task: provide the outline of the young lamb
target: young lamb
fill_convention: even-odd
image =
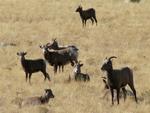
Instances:
[[[80,16],[82,21],[83,27],[86,26],[86,22],[89,18],[92,22],[92,26],[95,20],[97,26],[97,22],[95,9],[92,8],[85,10],[82,9],[82,6],[79,6],[76,10],[76,12],[79,12]]]
[[[29,59],[25,59],[25,55],[28,53],[24,52],[17,52],[17,55],[21,57],[21,64],[23,68],[24,72],[25,70],[26,78],[26,82],[29,77],[29,83],[31,83],[31,79],[30,81],[32,73],[34,73],[40,71],[42,72],[45,78],[44,80],[46,80],[46,77],[50,82],[50,78],[49,75],[46,71],[46,64],[44,60],[42,59],[37,59],[33,60]]]
[[[51,89],[45,89],[45,91],[44,95],[35,97],[29,97],[25,99],[24,98],[20,104],[20,107],[34,105],[40,105],[48,103],[50,98],[54,98],[54,95]]]
[[[131,89],[132,90],[135,97],[135,101],[137,102],[136,91],[134,87],[133,74],[132,70],[130,68],[126,67],[119,69],[113,69],[112,63],[111,59],[114,58],[118,58],[114,56],[113,56],[108,59],[106,58],[104,63],[101,68],[102,71],[106,71],[107,73],[107,81],[109,82],[107,82],[111,92],[112,100],[112,104],[114,104],[114,99],[113,101],[114,95],[114,94],[113,90],[116,89],[117,91],[117,101],[119,105],[119,100],[120,88],[122,88],[124,95],[124,99],[126,95],[125,85],[126,87],[127,83]]]
[[[74,73],[75,79],[77,82],[78,80],[80,81],[84,80],[82,81],[90,81],[90,78],[88,74],[81,73],[81,67],[84,65],[79,63],[81,62],[79,60],[78,64],[77,62],[74,69]]]
[[[74,63],[71,56],[70,56],[69,52],[68,52],[65,50],[58,51],[54,50],[48,50],[48,47],[44,45],[40,46],[41,49],[43,49],[44,59],[45,57],[46,61],[48,61],[49,64],[54,67],[54,71],[56,74],[58,66],[60,66],[58,67],[62,66],[62,71],[64,67],[64,65],[65,65],[69,63],[71,63],[73,66]]]

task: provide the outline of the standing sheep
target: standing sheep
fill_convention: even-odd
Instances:
[[[44,80],[46,80],[46,77],[50,82],[50,78],[49,75],[46,71],[46,64],[44,60],[43,59],[39,59],[33,60],[25,59],[25,55],[28,53],[24,52],[17,52],[17,55],[21,57],[21,64],[23,68],[24,72],[25,70],[26,78],[26,82],[29,76],[29,83],[31,83],[31,79],[30,81],[32,73],[34,73],[40,71],[42,72],[45,78]]]
[[[76,10],[76,12],[79,12],[80,16],[82,21],[83,27],[86,26],[86,22],[89,18],[92,22],[92,26],[95,20],[97,26],[97,22],[95,9],[91,8],[87,9],[88,10],[84,10],[83,11],[82,6],[79,6]]]
[[[55,39],[51,40],[54,41],[52,43],[48,43],[45,45],[49,48],[48,49],[52,50],[51,49],[55,50],[59,52],[63,51],[66,52],[70,55],[73,62],[72,65],[75,65],[73,64],[78,62],[78,50],[79,50],[76,46],[72,45],[68,46],[61,46],[61,48],[58,44],[57,40]]]
[[[135,101],[137,102],[136,91],[134,87],[133,74],[132,70],[130,68],[126,67],[119,69],[113,69],[112,63],[111,59],[114,58],[118,58],[114,56],[113,56],[108,59],[106,58],[104,63],[101,68],[102,71],[106,71],[107,73],[108,86],[109,86],[111,92],[112,98],[112,104],[114,104],[114,99],[113,101],[114,95],[114,91],[112,90],[116,89],[117,91],[117,101],[119,105],[119,100],[120,88],[122,88],[124,95],[124,99],[126,95],[125,85],[126,87],[127,83],[131,89],[132,90],[135,97]]]
[[[75,65],[74,64],[72,57],[69,52],[69,50],[59,50],[61,51],[53,50],[48,50],[48,47],[45,45],[41,45],[40,47],[43,51],[43,53],[44,57],[49,64],[54,67],[54,73],[58,72],[57,71],[58,65],[59,67],[62,66],[62,71],[64,67],[64,65],[65,65],[69,63],[71,63],[71,65]]]

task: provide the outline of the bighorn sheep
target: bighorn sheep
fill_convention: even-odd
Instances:
[[[43,96],[32,97],[28,97],[28,98],[22,100],[21,104],[20,102],[20,107],[34,105],[39,105],[48,103],[50,98],[54,98],[54,95],[51,89],[45,89],[45,92]]]
[[[60,66],[58,67],[62,66],[62,71],[64,67],[64,65],[65,65],[69,63],[72,63],[70,64],[74,65],[74,63],[72,59],[72,57],[69,53],[69,49],[68,51],[64,50],[56,51],[58,50],[48,50],[48,47],[45,45],[41,45],[40,48],[43,49],[44,59],[45,57],[46,61],[48,61],[49,64],[54,67],[54,71],[56,74],[58,66]]]
[[[90,81],[90,78],[88,74],[81,73],[81,68],[83,65],[84,64],[80,64],[80,60],[79,62],[75,64],[74,72],[75,80],[78,81],[78,80],[81,81],[81,80],[86,81]]]
[[[48,49],[52,50],[50,49],[57,50],[59,52],[63,52],[61,51],[66,52],[71,56],[72,61],[76,63],[78,62],[78,50],[79,50],[76,46],[72,45],[66,46],[60,46],[62,47],[58,46],[58,43],[56,39],[51,40],[54,41],[52,43],[48,43],[45,45],[49,48]],[[73,65],[73,64],[72,63],[72,65]]]
[[[106,58],[104,63],[101,68],[102,71],[106,71],[107,73],[108,86],[109,86],[111,92],[112,100],[112,104],[114,104],[113,97],[114,99],[114,94],[113,90],[116,89],[117,91],[117,101],[119,105],[119,100],[120,88],[122,88],[124,94],[124,98],[126,98],[126,93],[125,86],[128,84],[131,89],[132,90],[135,97],[135,101],[137,102],[136,91],[134,87],[133,74],[132,70],[128,67],[126,67],[119,69],[113,69],[112,63],[111,59],[114,58],[118,58],[114,56],[113,56],[108,59]]]
[[[42,72],[45,78],[44,80],[46,80],[46,77],[50,82],[50,78],[49,75],[46,71],[46,64],[44,60],[42,59],[37,59],[33,60],[29,59],[25,59],[25,54],[26,56],[27,52],[17,52],[17,55],[21,57],[21,64],[23,68],[24,72],[25,70],[26,78],[26,82],[29,77],[29,83],[31,83],[31,79],[30,81],[32,73],[34,73],[40,71]]]
[[[97,26],[97,21],[96,16],[95,9],[92,8],[85,10],[82,9],[82,6],[79,6],[76,10],[76,12],[79,12],[80,16],[82,21],[83,27],[86,26],[86,22],[89,18],[92,22],[92,26],[93,24],[95,19],[96,24]]]

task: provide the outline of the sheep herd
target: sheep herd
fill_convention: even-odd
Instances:
[[[80,68],[84,65],[78,59],[79,50],[75,45],[61,46],[58,43],[56,39],[53,39],[53,41],[44,45],[40,45],[39,47],[43,52],[44,59],[26,59],[25,56],[28,52],[17,52],[17,54],[20,58],[21,64],[23,69],[25,73],[26,81],[29,79],[29,83],[31,84],[31,75],[34,73],[39,72],[39,71],[43,73],[44,77],[44,82],[46,79],[50,81],[51,80],[49,75],[46,70],[46,63],[47,61],[49,65],[53,67],[55,75],[57,72],[59,68],[59,72],[64,71],[64,66],[68,64],[71,64],[71,66],[74,66],[73,74],[75,82],[76,81],[82,81],[87,82],[85,81],[90,81],[90,75],[87,73],[82,73]],[[105,89],[109,89],[111,93],[112,99],[112,106],[114,103],[114,88],[117,92],[117,102],[119,105],[120,89],[121,89],[123,93],[124,97],[124,101],[126,98],[127,90],[125,89],[126,85],[129,85],[134,95],[136,103],[137,102],[136,89],[135,91],[133,76],[133,71],[129,67],[125,67],[118,69],[113,69],[112,59],[117,58],[116,56],[112,56],[110,57],[105,59],[103,65],[100,67],[101,71],[105,71],[107,76],[102,78],[105,85]],[[45,92],[43,96],[35,97],[31,97],[27,99],[22,101],[21,106],[28,105],[32,105],[43,104],[48,103],[48,102],[50,98],[54,98],[54,94],[53,94],[51,89],[45,89]],[[86,22],[89,18],[92,22],[92,24],[95,22],[97,26],[97,22],[95,9],[91,8],[84,11],[80,5],[76,10],[76,12],[79,12],[82,21],[83,27],[86,26]]]

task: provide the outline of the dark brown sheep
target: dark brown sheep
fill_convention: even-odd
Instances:
[[[79,12],[80,16],[82,21],[83,27],[86,26],[86,22],[89,18],[92,22],[92,26],[95,20],[97,26],[97,22],[95,9],[91,8],[87,9],[88,10],[84,10],[83,11],[82,6],[79,6],[76,10],[76,12]]]
[[[50,78],[49,75],[46,71],[46,64],[44,60],[42,59],[35,59],[33,60],[29,59],[25,59],[25,55],[28,53],[24,52],[17,52],[17,55],[21,57],[21,64],[23,68],[24,72],[25,70],[26,78],[26,82],[29,77],[29,83],[31,83],[31,77],[32,73],[34,73],[40,71],[42,72],[45,78],[44,80],[46,80],[46,77],[50,82]]]
[[[61,51],[53,50],[48,50],[48,47],[45,45],[40,46],[41,49],[43,49],[43,53],[44,57],[49,64],[54,67],[54,71],[56,74],[58,66],[62,66],[62,71],[64,67],[64,66],[69,63],[72,63],[70,64],[74,65],[74,63],[70,54],[69,55],[69,50],[59,50]]]
[[[101,68],[102,71],[106,71],[107,73],[107,81],[109,82],[107,82],[111,92],[112,98],[112,104],[114,104],[113,97],[114,99],[114,91],[112,90],[116,89],[117,91],[117,101],[119,105],[119,99],[120,89],[121,87],[124,93],[124,96],[126,96],[126,93],[125,86],[128,84],[131,89],[132,90],[135,97],[135,101],[137,102],[136,91],[134,87],[133,74],[132,70],[130,68],[126,67],[119,69],[113,69],[112,63],[111,59],[114,58],[118,58],[114,56],[112,57],[111,57],[108,59],[106,58],[104,63]]]

